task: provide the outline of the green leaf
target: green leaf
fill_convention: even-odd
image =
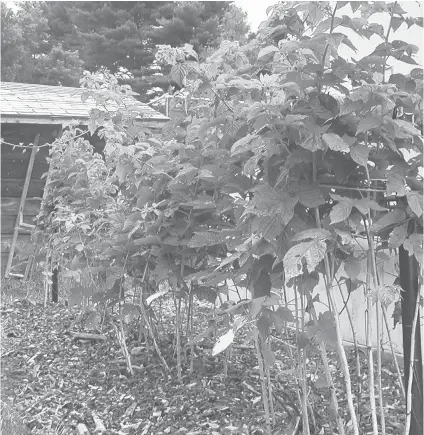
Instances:
[[[408,234],[408,223],[405,223],[401,225],[394,228],[390,235],[389,242],[389,247],[393,248],[395,249],[400,247],[404,242]]]
[[[361,198],[363,199],[355,199],[350,202],[350,204],[351,204],[357,208],[361,213],[365,215],[369,213],[370,209],[378,211],[385,211],[388,209],[381,206],[375,201],[365,198]]]
[[[419,219],[423,213],[423,195],[419,192],[415,191],[411,191],[406,193],[408,204],[414,213],[416,214]]]
[[[319,283],[320,277],[319,279],[319,274],[315,271],[312,272],[307,274],[304,274],[298,278],[298,292],[303,295],[307,295],[311,294],[313,290]]]
[[[137,239],[134,240],[133,243],[135,246],[141,246],[153,244],[158,244],[158,246],[161,242],[161,240],[158,236],[154,235],[150,235],[145,237]]]
[[[248,151],[259,148],[262,142],[260,137],[261,136],[248,134],[244,137],[236,141],[233,145],[231,149],[231,155],[234,156],[245,152]]]
[[[170,72],[170,75],[173,80],[181,87],[184,85],[186,76],[187,76],[187,70],[182,63],[177,63],[177,64],[173,66]]]
[[[391,195],[396,194],[399,196],[405,196],[406,192],[405,187],[405,178],[400,174],[392,170],[388,172],[387,177],[386,191],[388,195]]]
[[[366,145],[359,144],[352,146],[350,149],[350,154],[352,159],[358,164],[367,167],[368,160],[369,154],[369,149]]]
[[[292,239],[293,242],[304,241],[302,240],[310,239],[325,240],[331,238],[331,232],[325,229],[322,229],[315,228],[311,229],[308,229],[300,232],[295,235]]]
[[[235,335],[233,329],[231,328],[228,332],[221,336],[215,344],[212,350],[212,356],[216,356],[217,355],[225,350],[233,343]]]
[[[318,322],[318,330],[316,334],[316,340],[319,342],[323,342],[335,346],[337,343],[337,335],[334,321],[331,313],[328,311],[320,315]]]
[[[266,270],[262,269],[258,277],[254,283],[253,286],[253,297],[254,299],[263,297],[264,296],[270,296],[271,284],[271,280],[269,274]]]
[[[404,20],[404,18],[402,17],[392,17],[391,24],[391,26],[393,30],[393,32],[397,32],[395,31],[403,24]]]
[[[379,127],[382,123],[382,121],[381,117],[372,116],[368,116],[368,117],[361,119],[357,129],[356,135],[362,132],[365,132],[374,128],[375,128]]]
[[[143,208],[145,204],[147,204],[150,200],[154,198],[154,197],[153,193],[149,187],[145,186],[140,186],[138,190],[135,195],[137,199],[137,207],[139,208]]]
[[[263,61],[265,62],[271,59],[273,56],[275,52],[279,52],[279,50],[276,46],[270,45],[260,50],[259,54],[258,55],[257,60]]]
[[[90,119],[87,125],[89,132],[93,137],[97,129],[97,125],[95,119]]]
[[[75,255],[69,267],[70,270],[74,271],[78,270],[81,266],[79,258],[77,255]]]
[[[389,79],[389,83],[395,84],[398,88],[400,90],[404,90],[406,85],[406,79],[405,75],[398,73],[394,74],[392,74]]]
[[[200,248],[209,246],[213,246],[224,242],[225,238],[221,233],[213,232],[201,232],[195,233],[188,243],[188,247],[195,248]]]
[[[260,311],[263,305],[266,298],[265,296],[257,298],[256,298],[252,300],[249,304],[249,312],[252,319],[256,318],[257,315]]]
[[[323,150],[326,148],[325,147],[320,136],[322,136],[319,134],[312,134],[302,142],[299,145],[306,149],[313,152],[319,150]]]
[[[280,297],[275,293],[273,292],[271,292],[270,297],[266,298],[265,303],[264,301],[264,306],[272,306],[279,305],[281,301]]]
[[[322,138],[324,142],[331,150],[336,151],[349,152],[349,145],[338,135],[334,133],[327,133],[323,134]]]
[[[263,341],[267,340],[268,339],[270,335],[270,331],[272,323],[270,319],[267,315],[262,314],[258,319],[256,322],[256,326],[258,330],[260,336]]]
[[[309,207],[313,208],[325,204],[325,199],[320,187],[314,186],[309,185],[305,187],[302,186],[302,190],[298,194],[299,202],[305,206],[305,207]]]
[[[327,247],[325,241],[319,240],[313,240],[308,242],[303,242],[291,247],[285,255],[283,261],[286,278],[287,279],[303,274],[303,265],[305,262],[308,272],[313,272],[324,257]]]
[[[304,332],[301,332],[297,334],[296,339],[297,347],[301,350],[305,348],[309,344],[309,340],[307,336]]]
[[[415,234],[412,234],[407,238],[403,244],[404,248],[408,251],[409,255],[414,255],[421,266],[422,268],[423,264],[423,234],[413,233]]]
[[[80,286],[75,286],[77,287],[73,287],[70,289],[70,293],[68,299],[69,306],[71,307],[75,305],[79,305],[82,303],[83,299],[83,288]]]
[[[262,341],[260,343],[261,353],[264,359],[265,364],[266,368],[272,367],[275,362],[275,356],[272,350],[269,345],[266,342]]]
[[[357,278],[361,271],[361,262],[356,258],[352,256],[350,256],[345,260],[344,265],[344,269],[346,273],[350,279],[354,279]]]
[[[352,210],[352,206],[350,203],[343,201],[339,202],[339,203],[332,207],[330,214],[331,224],[333,224],[344,221],[350,216]]]
[[[397,224],[401,222],[405,219],[405,212],[400,209],[396,209],[391,211],[383,216],[381,218],[371,225],[370,230],[375,233],[379,232],[389,226]]]
[[[276,327],[279,331],[281,331],[285,325],[286,322],[295,323],[296,321],[290,309],[286,307],[280,307],[274,312],[273,313],[273,317],[274,323]]]

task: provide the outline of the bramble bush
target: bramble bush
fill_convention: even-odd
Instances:
[[[415,66],[416,46],[391,38],[401,24],[422,26],[422,18],[407,17],[398,2],[284,2],[270,8],[268,19],[261,25],[255,38],[240,46],[238,42],[223,41],[219,49],[201,63],[190,46],[181,48],[161,47],[157,62],[169,62],[171,77],[189,93],[190,108],[188,117],[166,124],[160,137],[143,127],[130,105],[131,90],[109,75],[86,75],[82,82],[86,98],[94,98],[97,103],[88,128],[106,141],[102,157],[95,153],[76,126],[71,126],[52,146],[53,169],[47,187],[50,193],[47,211],[38,217],[45,248],[61,266],[64,275],[72,278],[71,303],[79,303],[84,297],[103,307],[118,304],[122,315],[145,313],[154,300],[166,297],[175,300],[178,372],[181,379],[181,329],[183,316],[191,320],[193,298],[215,302],[218,296],[228,294],[229,288],[248,288],[252,298],[221,310],[234,320],[220,333],[212,354],[227,350],[241,329],[254,342],[263,381],[263,397],[269,434],[273,420],[269,382],[269,368],[275,363],[271,330],[283,331],[289,322],[296,327],[299,358],[295,365],[302,399],[304,433],[309,433],[308,396],[306,374],[306,347],[312,343],[319,348],[323,359],[326,385],[330,388],[334,421],[340,433],[360,433],[332,284],[337,273],[342,270],[352,289],[366,287],[369,299],[379,299],[383,291],[375,260],[386,249],[404,248],[422,264],[422,74],[414,78],[395,73],[386,78],[387,60],[391,57]],[[348,415],[344,418],[334,393],[326,353],[328,345],[337,347],[340,365],[345,377]],[[357,51],[342,29],[349,29],[367,40],[376,34],[382,41],[371,54],[357,61],[342,58],[337,51],[344,45]],[[318,297],[328,300],[328,310],[318,316],[314,309],[318,299],[313,292],[320,279],[325,282],[325,292]],[[374,13],[384,13],[391,18],[388,30],[370,20]],[[296,289],[296,306],[289,305],[284,297],[286,287]],[[374,394],[370,394],[374,431],[377,424]],[[414,123],[392,115],[401,112],[413,114]],[[141,299],[130,302],[125,296],[131,288]],[[206,326],[205,333],[187,339],[193,344],[211,332]],[[366,239],[366,246],[358,255],[357,242]],[[357,278],[365,270],[367,282]]]

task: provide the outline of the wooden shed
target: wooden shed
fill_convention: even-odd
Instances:
[[[34,217],[38,214],[43,196],[45,180],[41,178],[48,170],[47,158],[49,154],[49,146],[41,146],[52,143],[62,130],[62,125],[71,121],[77,121],[79,125],[87,125],[90,118],[90,113],[96,106],[92,98],[83,102],[81,98],[84,89],[64,87],[6,82],[2,82],[0,91],[1,101],[1,267],[1,276],[7,277],[14,274],[14,263],[19,262],[20,253],[28,253],[30,237]],[[135,112],[141,124],[154,132],[160,130],[169,118],[131,97],[131,111]],[[36,146],[28,147],[29,143]]]

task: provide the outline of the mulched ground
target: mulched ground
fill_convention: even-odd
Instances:
[[[155,353],[147,349],[130,334],[127,344],[130,351],[139,348],[132,360],[138,369],[132,377],[127,374],[125,366],[115,362],[123,359],[113,328],[106,328],[102,331],[108,338],[104,341],[76,341],[70,332],[84,330],[77,321],[78,311],[59,304],[49,304],[46,308],[23,299],[2,306],[2,359],[1,382],[2,402],[23,420],[26,425],[6,435],[22,435],[26,433],[67,435],[77,433],[78,424],[84,424],[92,434],[99,433],[106,435],[163,435],[231,434],[235,435],[262,434],[265,426],[258,364],[253,350],[247,346],[237,346],[228,365],[228,374],[224,376],[224,353],[212,358],[210,354],[212,342],[197,347],[193,374],[189,374],[187,361],[183,368],[183,384],[178,384],[172,338],[163,339],[160,348],[171,369],[170,375],[165,374]],[[277,361],[272,370],[276,420],[274,434],[292,434],[299,412],[295,381],[287,348],[282,345],[276,353]],[[384,363],[383,378],[387,435],[401,433],[404,408],[393,365],[388,360]],[[330,433],[328,428],[331,412],[328,408],[328,390],[317,382],[321,369],[321,363],[317,353],[311,349],[308,365],[313,375],[310,379],[310,399],[316,422],[316,434]],[[370,422],[365,358],[363,358],[361,425],[364,434],[370,433]],[[349,422],[346,403],[343,399],[343,379],[334,353],[330,352],[329,356],[341,406]],[[350,355],[352,370],[355,364],[354,357]]]

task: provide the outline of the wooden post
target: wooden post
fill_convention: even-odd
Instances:
[[[420,270],[418,262],[414,256],[410,256],[402,245],[399,250],[400,285],[404,291],[402,294],[402,319],[403,341],[404,365],[404,382],[407,387],[409,377],[413,375],[412,384],[412,393],[410,398],[407,397],[407,401],[411,399],[411,423],[409,435],[422,435],[423,427],[423,397],[422,393],[423,381],[423,371],[421,347],[421,332],[420,327],[416,328],[414,337],[412,334],[412,323],[416,306],[416,301],[420,292],[418,276]],[[410,373],[410,364],[411,360],[410,356],[412,340],[415,340],[413,373]]]
[[[35,156],[38,150],[38,146],[40,135],[41,134],[37,134],[32,148],[22,193],[15,226],[13,234],[9,253],[5,271],[5,278],[9,278],[9,274],[12,264],[17,241],[19,233],[19,229],[22,221],[22,217],[24,210],[25,203],[31,178],[32,171],[35,159]]]
[[[57,265],[55,267],[53,264],[53,258],[51,253],[46,253],[46,265],[44,282],[45,296],[44,305],[46,306],[48,298],[50,292],[52,297],[52,302],[58,302],[59,294],[58,281],[58,277],[59,269]],[[48,187],[51,177],[52,160],[50,160],[47,178],[46,179],[46,184],[44,189],[41,207],[44,207],[45,200],[48,195]],[[63,131],[63,127],[61,126],[58,133],[57,137],[61,136]]]

